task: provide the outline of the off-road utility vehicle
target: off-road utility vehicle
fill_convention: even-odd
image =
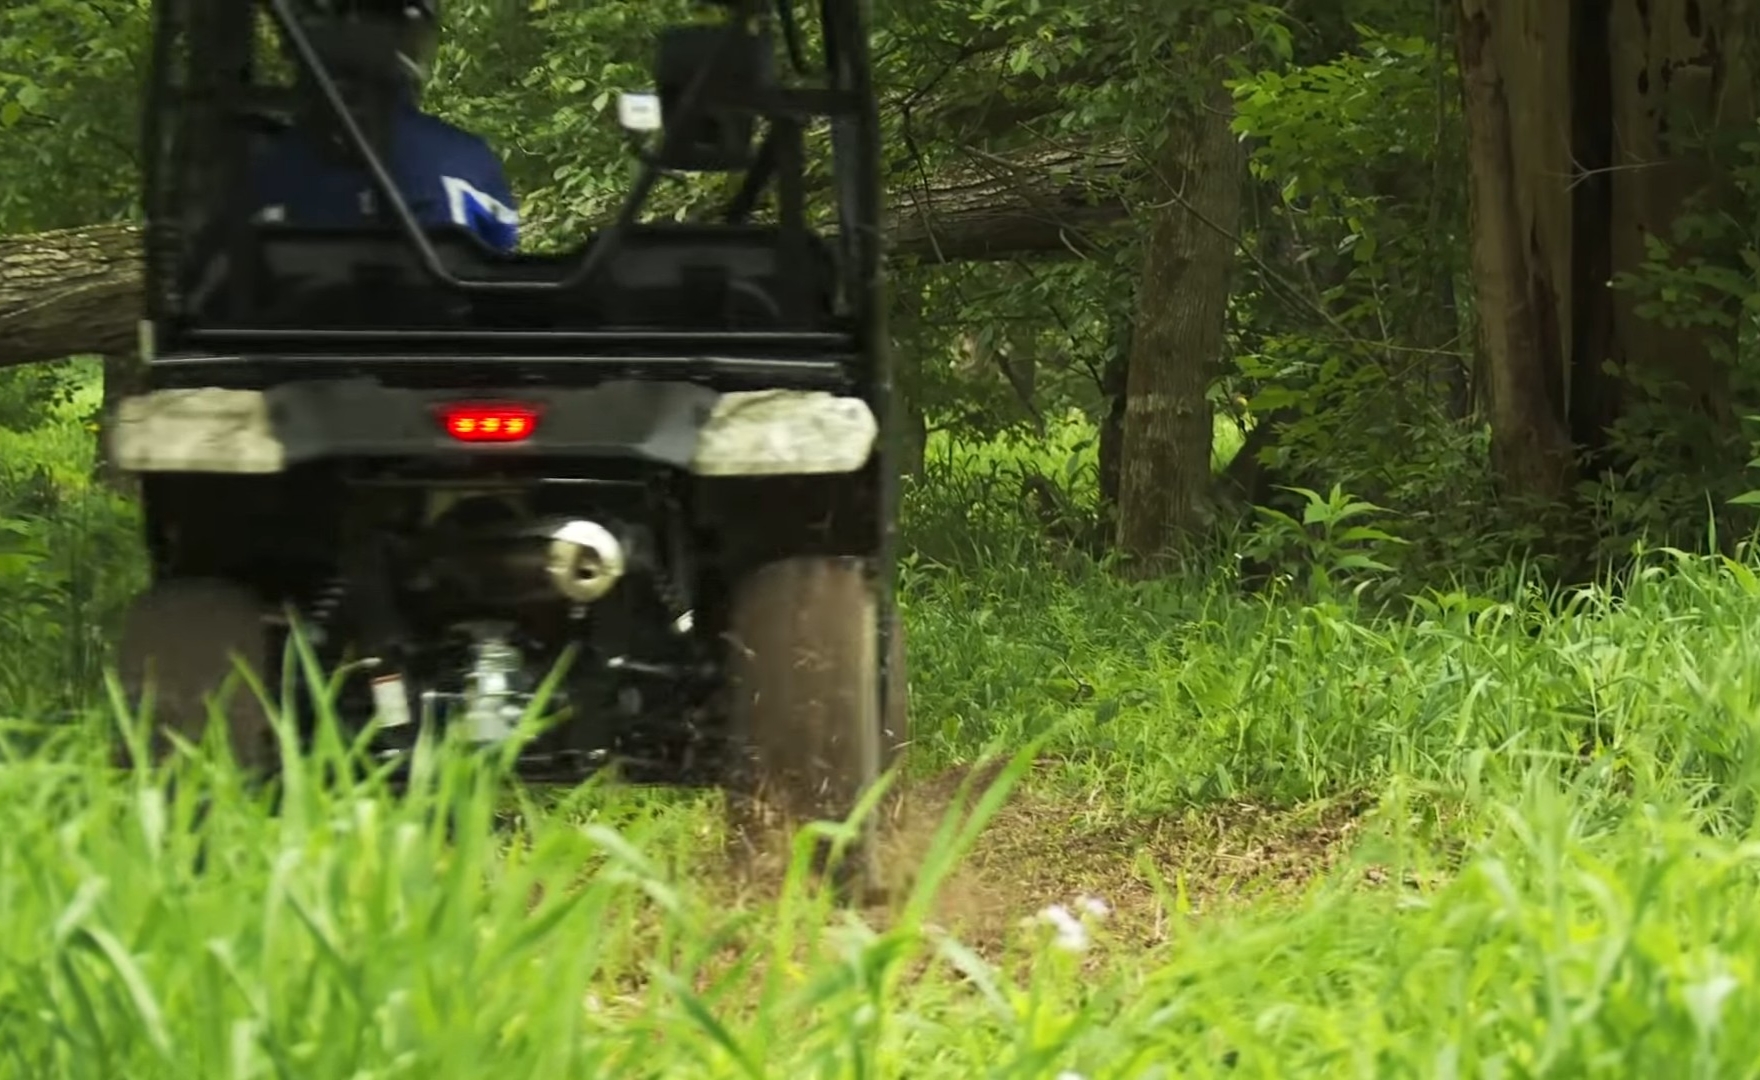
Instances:
[[[887,452],[892,390],[882,324],[878,131],[865,18],[859,0],[820,0],[808,16],[791,0],[715,0],[701,21],[659,34],[654,93],[624,100],[640,167],[619,215],[563,254],[501,253],[467,230],[425,227],[400,191],[384,138],[382,74],[396,69],[395,38],[358,19],[337,23],[335,0],[158,0],[145,130],[147,314],[141,340],[148,386],[118,405],[111,453],[140,483],[154,583],[130,611],[119,654],[125,687],[149,697],[157,726],[196,737],[208,721],[204,700],[242,659],[275,679],[290,626],[301,625],[327,665],[348,672],[337,707],[342,722],[394,756],[421,730],[458,727],[484,744],[503,742],[551,671],[564,671],[549,708],[561,720],[521,753],[522,772],[565,781],[613,763],[665,779],[710,775],[742,792],[766,787],[790,814],[844,815],[904,742],[901,653],[892,599],[895,474]],[[303,128],[357,170],[377,215],[346,227],[264,219],[247,192],[255,158],[272,139]],[[657,180],[724,172],[732,199],[701,220],[649,222],[642,211]],[[272,772],[277,745],[258,701],[238,692],[224,711],[237,758]],[[810,148],[821,140],[828,168],[809,173]],[[835,208],[816,220],[809,195]]]

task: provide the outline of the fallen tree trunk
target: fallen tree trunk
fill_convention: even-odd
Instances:
[[[901,185],[891,195],[891,251],[934,262],[1004,260],[1026,255],[1064,257],[1085,255],[1093,251],[1099,239],[1130,216],[1118,193],[1131,162],[1128,156],[1118,151],[1068,149],[1010,158],[982,154],[957,169],[937,171],[923,186]]]
[[[892,255],[938,262],[1038,256],[1064,257],[1091,250],[1098,233],[1124,220],[1127,211],[1109,187],[1124,169],[1124,158],[1061,151],[1010,161],[987,159],[934,180],[933,186],[894,193],[889,243]],[[87,354],[117,354],[133,349],[142,306],[138,227],[109,224],[0,238],[0,367]]]
[[[111,224],[0,238],[0,366],[62,358],[70,355],[127,352],[134,347],[141,308],[139,229],[130,225]]]

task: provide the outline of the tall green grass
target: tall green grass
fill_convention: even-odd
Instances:
[[[435,747],[413,792],[397,799],[372,775],[320,782],[322,761],[294,771],[278,814],[211,752],[183,761],[174,787],[105,771],[84,728],[0,763],[0,1061],[14,1077],[714,1076],[838,1077],[1465,1076],[1739,1076],[1755,1072],[1760,845],[1753,838],[1760,588],[1749,567],[1679,557],[1637,575],[1618,600],[1592,593],[1562,605],[1445,596],[1388,621],[1343,607],[1240,602],[1206,589],[1132,588],[1001,567],[963,574],[919,570],[908,586],[925,767],[1041,740],[1061,764],[1031,782],[1080,813],[1164,813],[1224,796],[1279,802],[1356,792],[1372,803],[1355,857],[1304,891],[1208,913],[1183,902],[1179,866],[1153,867],[1167,929],[1160,942],[1110,938],[1102,920],[1081,956],[1034,932],[1011,931],[1013,953],[982,956],[936,929],[927,900],[892,921],[839,914],[797,874],[782,893],[736,897],[722,877],[713,797],[630,793],[597,784],[546,805],[523,796],[517,826],[503,823],[509,791],[491,762]],[[953,833],[929,849],[950,860],[961,849]]]
[[[1226,584],[1122,583],[1099,570],[1054,576],[1024,554],[978,573],[919,563],[907,585],[919,721],[917,733],[937,757],[968,760],[995,739],[1014,744],[1054,730],[1069,782],[1104,787],[1110,797],[1145,811],[1238,796],[1286,804],[1347,790],[1372,790],[1397,775],[1456,787],[1535,766],[1610,767],[1610,780],[1648,790],[1694,790],[1708,803],[1746,814],[1755,761],[1754,721],[1760,714],[1760,591],[1748,566],[1660,554],[1614,597],[1602,589],[1558,595],[1518,587],[1503,599],[1452,593],[1417,597],[1396,616],[1372,617],[1350,605],[1236,597]]]
[[[1554,595],[1515,582],[1500,594],[1428,593],[1387,612],[1340,599],[1243,598],[1222,581],[1122,582],[1033,538],[1014,509],[977,498],[1011,460],[1002,455],[937,471],[912,494],[915,549],[902,596],[911,636],[917,778],[1000,753],[1014,761],[997,788],[970,792],[950,810],[915,891],[889,912],[837,912],[796,860],[781,882],[742,883],[723,856],[718,799],[710,793],[634,791],[599,782],[565,793],[522,792],[490,761],[449,745],[425,747],[416,783],[399,795],[333,737],[295,764],[277,793],[244,785],[218,746],[193,748],[159,775],[121,775],[102,761],[114,709],[88,709],[89,723],[0,728],[0,1078],[793,1077],[1722,1077],[1760,1074],[1760,846],[1755,835],[1760,684],[1760,579],[1753,564],[1655,553],[1617,589]],[[1045,835],[1045,881],[1086,824],[1184,815],[1223,801],[1278,808],[1331,799],[1363,806],[1350,856],[1306,884],[1226,906],[1201,905],[1193,868],[1121,850],[1119,879],[1137,882],[1135,921],[1089,915],[1081,932],[1033,923],[1036,910],[1072,896],[1022,894],[967,940],[939,927],[935,893],[993,814],[1005,825],[1010,784],[1067,811],[1070,836]],[[1077,441],[1044,452],[1039,471],[1073,459],[1089,452]]]

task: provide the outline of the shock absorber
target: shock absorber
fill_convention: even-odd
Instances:
[[[694,626],[694,602],[687,584],[690,566],[688,543],[683,528],[675,518],[667,529],[668,558],[656,561],[655,575],[656,593],[672,618],[672,629],[679,635],[689,634]]]
[[[655,570],[655,585],[657,596],[672,619],[672,627],[676,633],[688,633],[691,628],[693,618],[688,591],[669,568],[662,567]]]
[[[318,587],[306,607],[304,620],[307,625],[303,628],[314,646],[320,646],[326,643],[334,618],[347,598],[348,588],[346,579],[340,575],[329,578]]]

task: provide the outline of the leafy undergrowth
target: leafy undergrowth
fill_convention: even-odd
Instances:
[[[125,498],[95,481],[97,441],[89,423],[102,395],[97,362],[79,362],[0,371],[0,658],[0,715],[46,718],[88,706],[100,686],[107,645],[126,601],[141,586],[145,567],[136,508]],[[63,386],[61,393],[44,395],[44,383]]]
[[[0,1072],[18,1077],[671,1077],[1748,1076],[1759,1060],[1760,846],[1753,835],[1760,666],[1760,585],[1746,565],[1680,559],[1637,573],[1618,595],[1430,598],[1395,616],[1008,569],[967,577],[916,567],[907,591],[919,740],[891,850],[908,870],[887,905],[838,913],[794,861],[746,865],[730,847],[714,795],[592,785],[558,796],[510,791],[489,763],[439,747],[401,799],[370,776],[317,782],[347,759],[336,745],[289,772],[277,814],[208,751],[179,762],[174,787],[98,767],[97,728],[9,739],[0,792]]]

